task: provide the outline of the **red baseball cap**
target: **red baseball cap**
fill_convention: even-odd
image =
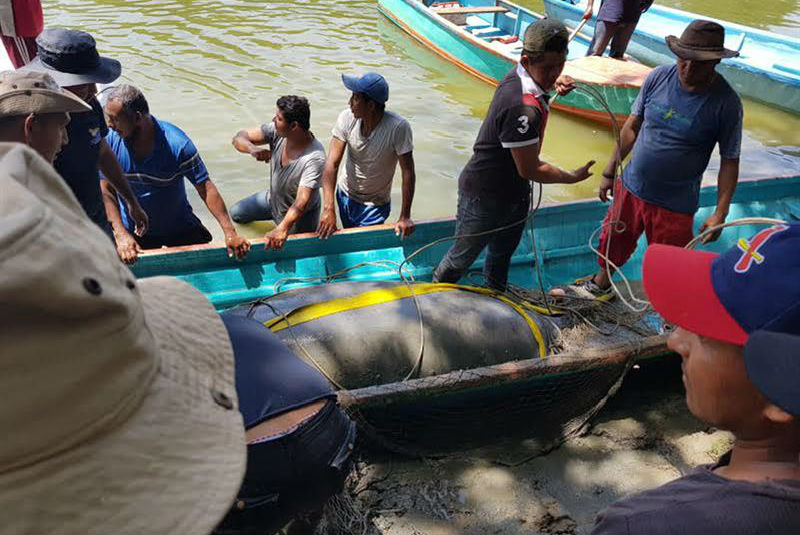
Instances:
[[[800,335],[800,224],[774,226],[763,230],[748,240],[743,238],[731,249],[719,255],[713,253],[657,244],[650,246],[646,252],[643,265],[643,282],[646,293],[655,310],[667,321],[699,335],[742,346],[746,343],[750,333],[759,329]]]

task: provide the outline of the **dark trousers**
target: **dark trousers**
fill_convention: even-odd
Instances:
[[[215,531],[216,535],[266,535],[274,533],[298,515],[320,509],[329,498],[341,490],[351,464],[351,456],[356,434],[355,425],[334,402],[330,399],[319,412],[293,432],[270,441],[248,445],[247,452],[247,468],[237,501]]]
[[[610,41],[611,47],[609,56],[613,58],[622,59],[625,53],[630,40],[638,22],[610,22],[599,20],[596,23],[594,34],[588,50],[587,55],[591,55],[602,56]]]
[[[142,249],[155,249],[166,246],[167,247],[191,245],[207,243],[211,241],[212,237],[209,231],[201,223],[199,225],[181,233],[168,236],[158,236],[148,233],[141,237],[134,236]]]
[[[458,237],[434,272],[434,282],[455,283],[465,274],[484,248],[488,247],[484,271],[486,282],[491,287],[502,290],[506,288],[511,258],[519,243],[524,229],[524,222],[505,230],[475,237]],[[525,218],[529,208],[529,195],[512,202],[492,196],[471,195],[459,191],[456,230],[456,236],[477,234],[508,225]]]
[[[235,204],[230,210],[231,217],[236,223],[244,224],[256,221],[266,221],[270,220],[280,225],[280,221],[275,220],[270,204],[269,191],[265,190],[246,197]],[[320,210],[319,203],[315,206],[308,206],[305,212],[290,231],[290,234],[316,232],[319,221]]]

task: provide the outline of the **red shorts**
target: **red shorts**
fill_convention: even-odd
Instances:
[[[693,237],[693,215],[672,211],[640,199],[626,189],[621,183],[621,179],[616,179],[614,189],[614,199],[603,222],[603,228],[600,238],[599,252],[607,255],[610,260],[619,267],[627,261],[636,249],[639,237],[644,233],[649,244],[659,243],[684,247]],[[604,259],[599,257],[598,264],[605,269],[606,265]],[[614,225],[613,221],[619,221],[624,225]]]

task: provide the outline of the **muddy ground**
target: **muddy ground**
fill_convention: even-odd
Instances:
[[[688,472],[694,465],[712,462],[729,447],[730,437],[727,433],[710,428],[693,418],[685,406],[679,363],[674,359],[667,362],[644,364],[631,370],[619,391],[583,431],[546,455],[537,455],[533,445],[524,441],[497,444],[477,450],[464,451],[434,458],[410,459],[374,452],[363,452],[347,493],[329,508],[326,520],[317,532],[332,533],[402,535],[498,534],[507,535],[540,533],[555,534],[590,533],[597,512],[622,496],[662,484]]]

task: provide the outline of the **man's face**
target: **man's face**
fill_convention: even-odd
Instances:
[[[700,336],[684,329],[678,327],[668,338],[668,347],[682,357],[683,379],[686,391],[686,401],[689,409],[696,417],[714,426],[740,433],[758,426],[768,402],[747,376],[742,347]]]
[[[113,99],[109,99],[104,108],[105,115],[108,127],[116,131],[123,139],[128,140],[134,136],[138,129],[137,114],[130,114],[123,110],[121,103]]]
[[[79,98],[85,101],[89,101],[92,97],[96,95],[97,91],[97,86],[93,82],[88,84],[84,84],[73,86],[68,86],[63,88],[71,92]]]
[[[713,60],[703,61],[679,59],[677,61],[677,69],[680,80],[684,87],[693,87],[705,85],[710,82],[714,75],[715,69],[720,60]]]
[[[539,60],[535,62],[528,60],[524,64],[527,71],[534,80],[544,91],[548,91],[552,90],[558,77],[561,75],[567,58],[567,54],[559,52],[545,52]]]
[[[366,116],[367,110],[367,101],[363,93],[353,92],[349,100],[350,109],[356,119],[362,119]]]
[[[287,122],[281,110],[276,108],[276,112],[273,121],[274,122],[277,134],[282,137],[287,137],[291,129],[291,124]]]
[[[70,117],[68,113],[49,113],[34,116],[30,119],[29,126],[26,130],[27,144],[35,150],[47,161],[52,164],[61,150],[69,141],[66,129],[67,124],[69,123]]]

